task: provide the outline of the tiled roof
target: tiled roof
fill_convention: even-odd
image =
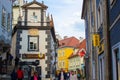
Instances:
[[[74,37],[69,37],[71,38],[66,38],[62,40],[59,41],[59,47],[64,47],[68,46],[73,47],[77,47],[79,43],[79,40],[78,39]]]
[[[79,44],[78,48],[80,49],[75,53],[73,55],[73,52],[69,58],[72,58],[78,56],[83,57],[85,55],[86,51],[86,39],[85,39]]]
[[[81,49],[85,49],[86,51],[86,39],[85,39],[79,44],[78,48]]]

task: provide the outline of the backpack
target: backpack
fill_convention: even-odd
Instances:
[[[81,75],[79,74],[77,74],[77,76],[79,79]]]

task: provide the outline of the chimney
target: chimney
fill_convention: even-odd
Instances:
[[[84,39],[81,37],[79,37],[79,41],[82,42]]]
[[[26,5],[28,3],[26,0]]]
[[[44,1],[42,1],[42,4],[44,4]]]
[[[64,36],[64,39],[68,38],[68,36]]]

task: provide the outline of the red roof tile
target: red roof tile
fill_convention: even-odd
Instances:
[[[83,57],[85,55],[86,51],[86,39],[85,39],[78,45],[80,46],[76,46],[80,49],[74,54],[71,54],[69,58],[71,58],[77,56]]]
[[[79,43],[79,40],[78,39],[74,37],[69,37],[71,38],[66,38],[62,40],[59,41],[59,47],[71,46],[72,47],[77,47]]]
[[[85,49],[86,51],[86,39],[85,39],[79,44],[78,48],[81,49]]]

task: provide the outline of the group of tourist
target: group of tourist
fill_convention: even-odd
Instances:
[[[55,80],[57,79],[58,80],[82,80],[82,75],[79,69],[78,69],[75,71],[65,72],[62,68],[61,70],[58,75],[57,75]],[[21,68],[20,66],[18,70],[14,69],[12,73],[11,74],[11,80],[23,80],[24,76],[24,72]],[[41,80],[40,77],[39,77],[37,72],[33,71],[31,71],[31,73],[30,80]]]
[[[79,69],[78,69],[75,71],[65,72],[62,68],[58,75],[58,80],[82,80],[82,75]]]
[[[11,80],[23,80],[24,76],[24,73],[22,69],[21,68],[20,66],[18,70],[14,69],[11,74]]]
[[[14,69],[11,74],[11,80],[23,80],[24,76],[24,72],[21,68],[20,66],[18,70]],[[41,80],[39,77],[37,72],[35,71],[31,74],[30,79],[31,80]]]

